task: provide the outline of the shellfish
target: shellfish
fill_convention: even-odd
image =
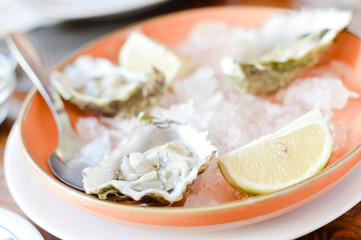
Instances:
[[[157,104],[162,96],[165,88],[165,79],[163,74],[154,68],[152,68],[147,71],[136,73],[124,67],[118,66],[103,58],[94,58],[87,55],[82,55],[72,64],[67,65],[62,72],[56,70],[51,74],[52,82],[57,90],[64,99],[69,101],[78,106],[79,108],[97,113],[101,115],[108,116],[120,115],[124,117],[128,117],[135,116],[142,111],[146,111]]]
[[[352,16],[351,11],[331,9],[311,9],[305,8],[297,11],[288,11],[284,13],[273,17],[260,28],[249,30],[246,38],[240,47],[240,51],[246,52],[253,50],[251,54],[239,54],[244,56],[224,57],[221,61],[221,67],[223,72],[229,79],[230,85],[236,92],[243,93],[249,93],[257,95],[263,95],[275,92],[279,89],[286,86],[309,67],[315,64],[326,51],[339,33],[350,23]]]
[[[105,157],[101,163],[95,167],[91,167],[84,169],[83,174],[84,175],[83,182],[86,193],[98,195],[102,199],[106,199],[115,196],[117,200],[151,201],[164,204],[171,204],[182,199],[184,193],[189,185],[196,179],[198,175],[206,170],[209,164],[217,155],[217,149],[206,140],[207,132],[198,132],[194,127],[169,120],[161,121],[144,115],[141,119],[143,124],[135,128],[128,142],[123,146],[114,150],[109,156]]]

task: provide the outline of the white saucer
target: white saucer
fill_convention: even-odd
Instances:
[[[34,226],[24,218],[21,216],[11,211],[4,208],[0,208],[0,239],[18,239],[27,240],[25,239],[32,240],[45,240],[42,236]]]
[[[168,1],[166,0],[96,0],[29,0],[17,0],[22,4],[37,11],[43,15],[50,19],[61,20],[70,20],[101,17],[122,13],[123,14],[133,11],[136,11],[150,7]]]
[[[16,124],[12,130],[6,146],[4,162],[5,166],[5,176],[11,193],[18,205],[34,222],[47,231],[62,239],[110,239],[128,238],[141,239],[189,239],[206,240],[225,239],[293,239],[313,231],[330,222],[349,210],[361,200],[361,192],[359,186],[361,179],[361,167],[356,168],[348,177],[327,193],[307,204],[291,212],[270,220],[244,227],[221,231],[205,232],[188,232],[164,230],[163,231],[129,227],[111,223],[86,214],[74,208],[55,196],[41,181],[31,169],[21,151],[19,143],[19,131]],[[208,226],[210,231],[212,226]]]

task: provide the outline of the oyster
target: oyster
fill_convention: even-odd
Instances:
[[[302,9],[298,11],[288,11],[272,18],[261,28],[249,30],[246,38],[240,50],[246,52],[251,49],[255,50],[253,54],[242,54],[244,56],[226,57],[221,60],[221,67],[223,72],[229,79],[230,85],[236,92],[263,95],[277,91],[278,89],[286,86],[309,67],[315,64],[326,51],[340,31],[341,31],[350,23],[352,15],[351,11],[347,11],[332,9]]]
[[[206,170],[211,160],[215,158],[217,154],[216,148],[209,143],[206,139],[207,132],[199,132],[190,125],[180,124],[173,121],[159,121],[156,119],[142,116],[142,120],[143,124],[134,130],[128,142],[122,147],[116,149],[97,166],[84,169],[83,174],[84,190],[89,194],[97,194],[101,199],[114,198],[121,200],[150,201],[165,204],[171,204],[176,201],[181,200],[188,185],[192,183],[198,175]]]
[[[80,57],[72,64],[65,67],[62,72],[58,71],[54,71],[51,76],[52,82],[57,90],[63,98],[77,105],[82,109],[91,111],[106,116],[113,116],[117,114],[127,117],[135,116],[142,111],[146,111],[158,103],[163,94],[165,82],[164,75],[154,68],[146,72],[135,73],[123,67],[115,65],[108,60],[103,58],[95,58],[86,55]]]

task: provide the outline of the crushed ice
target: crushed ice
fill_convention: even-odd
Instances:
[[[345,125],[331,123],[332,109],[342,109],[350,98],[359,96],[345,87],[340,77],[346,78],[350,76],[351,72],[344,63],[334,61],[329,64],[334,74],[325,74],[330,68],[322,66],[309,72],[312,77],[297,80],[286,89],[279,91],[272,100],[248,94],[241,95],[232,92],[228,87],[227,81],[219,69],[219,61],[221,57],[232,53],[232,47],[243,41],[252,41],[252,37],[242,28],[214,22],[201,22],[191,32],[187,41],[178,46],[178,52],[186,56],[199,65],[198,69],[185,79],[174,83],[173,92],[167,93],[160,106],[154,108],[151,114],[160,118],[168,118],[191,124],[200,130],[208,129],[208,135],[213,145],[217,146],[220,155],[239,147],[263,135],[272,133],[315,107],[320,108],[329,126],[334,138],[345,139]],[[189,207],[210,206],[237,199],[233,189],[225,182],[214,161],[207,171],[198,177],[190,189],[185,206]],[[109,146],[114,147],[124,144],[132,129],[138,123],[135,118],[129,119],[85,118],[78,121],[77,128],[80,134],[88,141],[99,138],[104,139],[108,137]],[[89,147],[83,156],[99,155],[100,147]],[[105,146],[102,154],[109,154],[110,149]],[[250,48],[242,54],[249,54]],[[94,141],[89,144],[94,146]]]

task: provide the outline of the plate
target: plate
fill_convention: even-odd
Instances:
[[[358,164],[361,157],[361,111],[361,98],[350,99],[345,107],[334,112],[334,120],[344,123],[348,130],[348,136],[333,155],[329,165],[318,174],[302,182],[279,191],[209,207],[186,208],[176,207],[140,207],[114,203],[109,201],[102,201],[95,197],[76,190],[60,182],[52,173],[48,164],[48,158],[57,145],[57,132],[55,124],[49,110],[39,93],[31,91],[25,101],[19,118],[21,142],[26,158],[34,170],[50,190],[54,192],[57,196],[80,210],[120,224],[131,222],[141,224],[166,226],[189,227],[195,230],[201,230],[203,226],[212,225],[215,229],[232,226],[226,223],[234,222],[233,226],[243,226],[272,218],[290,211],[320,196],[335,186]],[[145,34],[173,47],[183,41],[196,23],[202,20],[222,21],[232,24],[248,27],[259,26],[270,17],[280,12],[279,8],[235,7],[225,7],[205,8],[180,12],[159,17],[116,31],[92,42],[72,55],[58,65],[56,69],[60,69],[80,55],[87,54],[97,57],[104,57],[116,62],[119,48],[121,47],[130,31],[140,28]],[[342,32],[320,63],[326,64],[332,60],[343,61],[353,69],[352,78],[344,82],[347,88],[361,94],[361,40],[349,32]],[[73,123],[85,113],[71,105],[67,105],[67,110]]]
[[[211,227],[204,228],[202,232],[190,232],[167,228],[159,229],[152,226],[152,229],[142,229],[118,225],[87,214],[65,203],[50,191],[33,171],[27,162],[20,149],[18,124],[13,127],[6,146],[4,162],[6,179],[11,193],[18,205],[36,224],[61,239],[92,239],[100,236],[104,239],[114,240],[119,239],[119,235],[140,239],[156,239],[160,240],[175,239],[195,239],[199,240],[236,239],[271,240],[294,239],[317,229],[335,219],[350,209],[361,200],[361,191],[359,191],[359,182],[361,182],[361,168],[359,167],[336,187],[317,199],[293,211],[270,220],[243,227],[220,231],[216,231]],[[70,215],[73,221],[68,221]],[[27,186],[37,186],[34,193],[34,187]],[[74,222],[78,225],[74,229]],[[90,228],[88,226],[100,226]],[[26,185],[22,184],[26,180]]]
[[[167,0],[120,0],[105,0],[101,1],[93,0],[79,0],[75,1],[71,0],[18,0],[23,4],[29,7],[38,11],[48,18],[58,20],[71,20],[91,18],[101,17],[123,13],[127,13],[133,11],[138,11],[144,9],[163,3],[167,2]]]
[[[0,239],[24,239],[41,240],[45,239],[42,236],[34,226],[24,218],[21,216],[11,211],[4,208],[0,208]]]

